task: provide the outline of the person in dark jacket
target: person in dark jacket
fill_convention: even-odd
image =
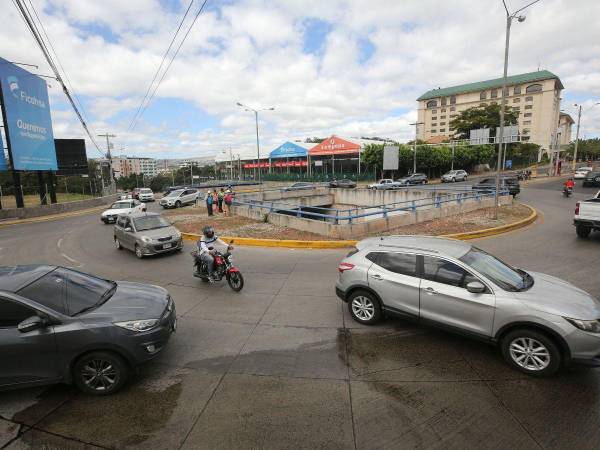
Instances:
[[[209,190],[206,197],[206,204],[207,208],[208,216],[212,216],[213,214],[213,196],[210,190]]]

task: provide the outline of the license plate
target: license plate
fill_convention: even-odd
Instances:
[[[173,245],[172,243],[168,243],[163,245],[163,249],[168,249],[172,247]]]

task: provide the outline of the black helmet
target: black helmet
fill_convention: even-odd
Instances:
[[[203,227],[203,235],[208,238],[213,238],[214,236],[214,230],[212,226],[208,225]]]

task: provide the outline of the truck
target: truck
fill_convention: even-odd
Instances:
[[[392,179],[381,179],[376,183],[367,185],[368,189],[381,190],[395,189],[401,186],[400,185],[400,184],[396,182]]]
[[[577,201],[576,206],[574,220],[574,225],[576,229],[577,236],[581,238],[587,238],[592,231],[600,231],[600,192],[599,190],[593,198],[583,201]]]

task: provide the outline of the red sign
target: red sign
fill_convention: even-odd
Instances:
[[[310,156],[325,155],[346,154],[357,153],[360,151],[360,145],[340,138],[334,135],[319,144],[309,150]]]
[[[267,162],[261,162],[260,165],[261,168],[276,167],[307,167],[308,164],[306,160],[302,160],[301,161],[275,162],[271,164]],[[256,163],[247,163],[243,164],[243,169],[252,169],[257,168],[260,166]]]

